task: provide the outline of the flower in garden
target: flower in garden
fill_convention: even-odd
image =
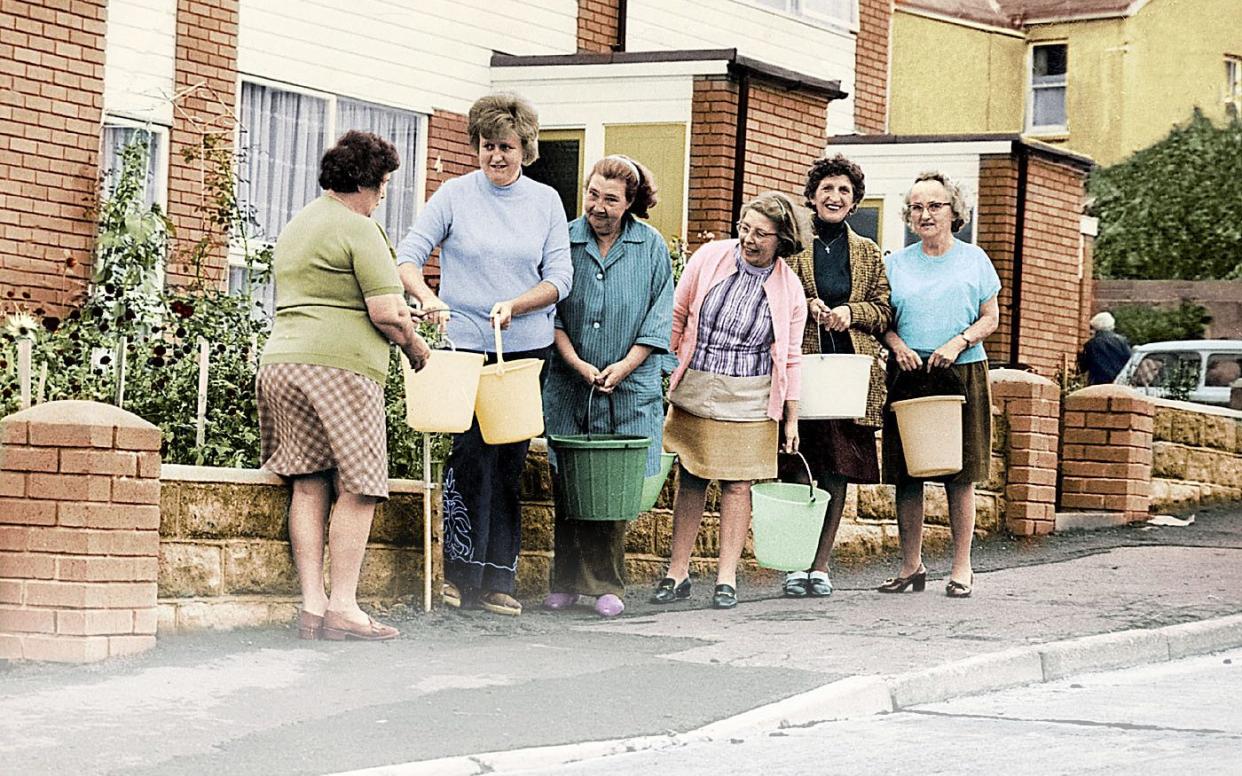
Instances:
[[[34,339],[38,324],[30,313],[20,310],[8,316],[3,330],[14,339]]]

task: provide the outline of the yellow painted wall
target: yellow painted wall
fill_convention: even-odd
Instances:
[[[1017,132],[1022,129],[1023,107],[1022,99],[1014,96],[1023,94],[1025,43],[1021,38],[931,19],[898,11],[893,17],[892,69],[890,93],[890,127],[893,134],[919,134]]]
[[[668,240],[684,234],[685,222],[686,125],[678,123],[665,124],[649,124],[605,125],[605,154],[625,154],[640,161],[651,170],[658,187],[658,204],[651,210],[648,222]]]
[[[1242,18],[1238,0],[1152,0],[1133,17],[1034,26],[1026,31],[1028,42],[1066,42],[1068,46],[1067,134],[1034,136],[1093,157],[1097,162],[1110,165],[1163,138],[1174,125],[1187,121],[1196,105],[1216,120],[1224,117],[1225,54],[1242,55]],[[1028,73],[1027,42],[1009,35],[933,20],[898,11],[893,18],[893,56],[890,124],[896,134],[917,134],[955,132],[1024,131]],[[933,79],[926,77],[937,64],[946,77]]]

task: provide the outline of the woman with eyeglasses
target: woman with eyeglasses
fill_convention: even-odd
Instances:
[[[742,207],[737,239],[709,242],[693,253],[675,290],[671,344],[680,364],[670,377],[670,407],[664,428],[664,448],[680,456],[680,474],[675,498],[671,556],[666,576],[658,583],[651,600],[659,605],[690,597],[689,562],[704,512],[708,482],[718,480],[721,488],[718,568],[712,606],[727,610],[737,605],[736,570],[751,522],[751,481],[776,477],[778,444],[783,431],[785,452],[797,452],[801,348],[807,308],[801,281],[783,259],[801,251],[806,242],[801,220],[787,196],[773,192],[758,197]]]
[[[890,351],[890,385],[901,371],[950,369],[962,384],[966,399],[962,412],[962,471],[936,480],[945,484],[953,544],[953,558],[945,593],[952,598],[970,597],[973,586],[971,550],[975,520],[974,483],[988,478],[991,449],[991,407],[987,359],[981,342],[998,327],[1000,280],[986,252],[953,236],[969,221],[970,209],[959,187],[941,172],[922,172],[905,197],[904,216],[911,230],[921,240],[889,256],[887,268],[895,321],[883,338]],[[892,410],[886,411],[883,432],[884,481],[895,485],[902,564],[897,576],[885,581],[877,590],[897,594],[911,588],[918,593],[925,588],[927,571],[921,560],[924,480],[911,477],[906,468],[899,430]]]

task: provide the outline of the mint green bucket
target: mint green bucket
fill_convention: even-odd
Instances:
[[[758,564],[765,567],[785,571],[796,571],[809,569],[816,553],[829,499],[827,492],[812,485],[776,482],[752,484],[752,527],[755,557]],[[809,479],[810,471],[805,458],[798,454],[807,469]]]
[[[674,453],[661,452],[660,469],[657,474],[646,477],[643,482],[640,512],[649,511],[655,507],[676,458]]]

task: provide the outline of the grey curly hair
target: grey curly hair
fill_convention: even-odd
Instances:
[[[952,218],[952,231],[957,232],[970,221],[971,205],[964,191],[943,172],[934,170],[921,172],[904,196],[902,210],[902,221],[908,224],[910,213],[910,192],[915,184],[926,181],[936,181],[943,185],[949,196]]]

